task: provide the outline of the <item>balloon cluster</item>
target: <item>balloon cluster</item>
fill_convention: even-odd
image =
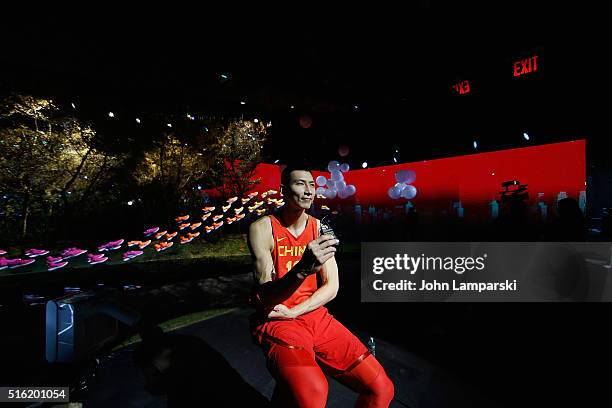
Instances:
[[[348,172],[350,168],[348,163],[341,164],[337,161],[334,160],[329,163],[327,168],[331,174],[331,176],[329,180],[322,176],[318,176],[315,183],[319,186],[316,190],[316,194],[324,197],[328,199],[333,199],[337,196],[341,199],[345,199],[355,194],[357,188],[353,185],[347,185],[344,179],[343,173]]]
[[[414,171],[410,170],[400,170],[395,174],[395,178],[397,183],[387,191],[390,198],[395,199],[401,198],[412,199],[417,195],[417,189],[409,183],[413,183],[416,179],[416,175]]]

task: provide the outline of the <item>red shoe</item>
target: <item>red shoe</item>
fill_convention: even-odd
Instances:
[[[181,236],[180,239],[180,244],[185,244],[191,242],[194,238],[195,237]]]
[[[141,250],[148,246],[151,242],[151,240],[146,240],[148,241],[140,241],[139,247]]]
[[[155,248],[157,252],[163,251],[173,246],[173,242],[167,242],[163,241],[156,244],[155,243]]]

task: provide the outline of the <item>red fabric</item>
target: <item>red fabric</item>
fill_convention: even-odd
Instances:
[[[371,355],[356,365],[355,362],[368,351],[361,341],[331,315],[324,306],[291,320],[278,320],[268,321],[254,327],[252,334],[257,343],[262,347],[267,358],[268,369],[278,382],[273,401],[277,406],[290,407],[324,407],[327,400],[328,385],[324,373],[334,376],[341,382],[360,394],[358,401],[362,407],[387,407],[393,396],[393,385],[376,359]]]
[[[292,234],[274,215],[270,216],[274,241],[274,246],[272,253],[276,274],[276,279],[282,278],[301,258],[307,244],[318,237],[317,220],[313,217],[308,215],[307,223],[301,235],[296,238]],[[295,291],[293,295],[281,303],[290,308],[292,308],[310,297],[317,289],[317,282],[316,273],[306,278],[299,288]]]
[[[291,320],[270,320],[255,326],[253,332],[256,342],[261,345],[270,357],[269,349],[276,345],[280,345],[285,348],[289,345],[308,351],[313,359],[315,359],[330,372],[344,371],[362,355],[368,351],[361,341],[331,315],[325,307],[322,307]]]

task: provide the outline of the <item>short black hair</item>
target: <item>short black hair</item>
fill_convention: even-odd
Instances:
[[[310,166],[305,163],[301,162],[293,162],[295,163],[290,163],[282,170],[281,175],[281,185],[288,186],[290,179],[291,172],[300,170],[305,171],[312,173]]]

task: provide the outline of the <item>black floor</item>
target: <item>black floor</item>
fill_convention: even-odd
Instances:
[[[494,403],[486,400],[476,391],[456,379],[452,378],[431,364],[398,347],[376,338],[376,355],[394,383],[396,392],[392,407],[411,407],[415,408],[436,407],[496,407]],[[266,369],[264,357],[259,348],[250,341],[247,322],[248,310],[239,309],[233,312],[178,330],[177,333],[202,339],[223,356],[248,384],[269,398],[274,388],[274,381]],[[95,379],[91,384],[86,402],[86,407],[166,407],[166,398],[153,396],[144,390],[144,380],[143,375],[133,362],[132,355],[133,349],[129,348],[103,359]],[[358,394],[329,378],[328,407],[352,407]],[[214,376],[215,372],[201,372],[203,407],[206,401],[208,376]],[[366,336],[362,333],[356,333],[363,341],[367,341]]]

